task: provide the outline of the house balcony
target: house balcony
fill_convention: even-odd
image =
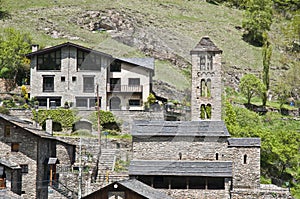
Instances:
[[[143,86],[139,85],[128,85],[112,84],[107,84],[107,92],[121,92],[126,93],[139,92],[143,92]]]

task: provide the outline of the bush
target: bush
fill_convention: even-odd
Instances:
[[[0,113],[2,114],[9,115],[9,109],[5,108],[7,107],[1,106],[0,107]]]

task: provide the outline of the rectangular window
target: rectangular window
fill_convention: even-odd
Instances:
[[[11,132],[11,128],[10,125],[5,125],[4,137],[10,137]]]
[[[133,99],[129,100],[129,106],[140,106],[140,100],[136,100]]]
[[[37,70],[61,70],[61,51],[60,49],[56,51],[55,51],[40,55],[37,56],[38,61],[37,62]]]
[[[110,64],[110,72],[121,72],[121,62],[116,60],[114,61]]]
[[[27,164],[25,165],[20,165],[21,169],[21,173],[28,173],[28,165]]]
[[[121,84],[120,86],[121,82],[121,79],[119,78],[110,78],[110,88],[111,86],[110,91],[121,91]]]
[[[78,71],[83,70],[101,70],[101,56],[98,54],[91,52],[84,51],[80,50],[77,50],[77,69]]]
[[[87,98],[76,98],[76,107],[87,107],[88,106],[87,102]]]
[[[19,151],[19,147],[20,147],[19,143],[11,143],[11,151],[14,152],[18,152]]]
[[[61,76],[61,82],[65,82],[65,76]]]
[[[95,91],[94,86],[94,76],[87,76],[83,77],[83,92],[88,93],[93,93]]]
[[[128,85],[135,86],[139,86],[140,84],[140,78],[129,78],[128,83]]]
[[[72,79],[73,82],[77,81],[76,80],[76,76],[73,76]]]
[[[54,92],[54,76],[43,76],[43,92]]]

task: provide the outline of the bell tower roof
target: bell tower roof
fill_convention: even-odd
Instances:
[[[191,54],[199,52],[209,52],[222,53],[222,49],[221,51],[211,40],[208,36],[203,36],[205,37],[202,37],[200,41],[190,53]]]

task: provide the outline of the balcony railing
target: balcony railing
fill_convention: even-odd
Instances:
[[[112,84],[107,84],[107,91],[110,92],[142,92],[143,90],[143,86],[139,85],[128,85]]]

